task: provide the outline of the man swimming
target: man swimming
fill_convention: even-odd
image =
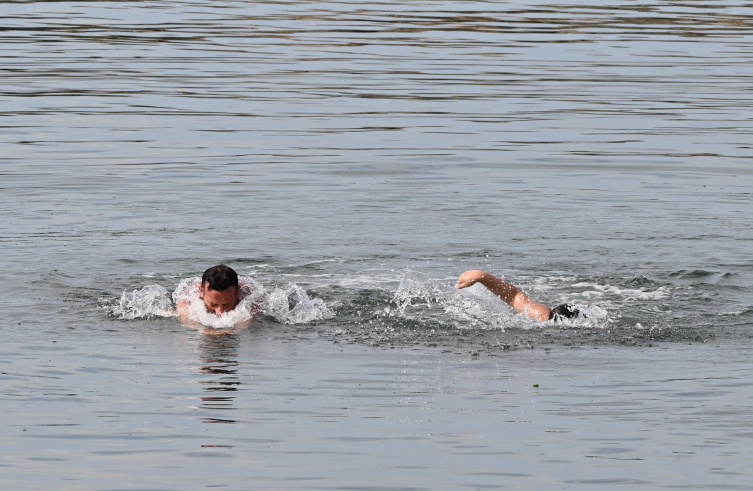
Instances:
[[[476,283],[481,283],[491,292],[500,298],[516,310],[516,312],[527,316],[539,321],[557,320],[576,317],[580,312],[579,308],[565,304],[552,309],[531,299],[517,287],[481,270],[470,270],[465,272],[459,277],[456,288],[460,289],[469,287]]]
[[[238,274],[231,268],[224,265],[219,265],[210,268],[205,271],[198,286],[198,297],[202,301],[207,312],[220,316],[224,313],[232,311],[245,296],[243,285],[239,283]],[[191,299],[177,301],[177,312],[179,317],[184,319],[189,317],[189,306]]]

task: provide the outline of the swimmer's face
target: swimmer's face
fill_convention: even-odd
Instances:
[[[210,289],[203,284],[202,285],[199,294],[208,312],[218,315],[232,310],[238,305],[238,288],[234,287],[231,287],[221,291]]]

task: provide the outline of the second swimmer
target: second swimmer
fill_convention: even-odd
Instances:
[[[578,307],[566,304],[551,308],[533,300],[515,286],[481,270],[470,270],[465,272],[459,277],[456,288],[460,289],[469,287],[476,283],[480,283],[512,307],[519,313],[540,321],[557,320],[575,317],[582,313]]]

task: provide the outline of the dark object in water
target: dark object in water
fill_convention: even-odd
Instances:
[[[549,320],[554,320],[555,322],[564,319],[568,319],[576,317],[580,315],[586,317],[585,315],[579,307],[567,304],[563,304],[552,309],[549,316]]]

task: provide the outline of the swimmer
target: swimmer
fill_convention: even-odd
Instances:
[[[516,310],[516,312],[527,316],[539,321],[557,320],[576,317],[580,312],[579,308],[565,304],[552,309],[531,299],[517,287],[481,270],[470,270],[465,272],[460,276],[456,285],[457,289],[467,288],[476,283],[481,283],[491,292],[500,298]]]
[[[223,265],[219,265],[207,269],[203,274],[198,290],[199,299],[203,301],[205,307],[208,313],[212,313],[219,316],[226,312],[232,311],[245,296],[243,293],[243,284],[239,284],[238,274],[230,267]],[[190,300],[180,300],[177,305],[177,310],[178,316],[182,319],[187,319],[189,315],[189,304]]]

